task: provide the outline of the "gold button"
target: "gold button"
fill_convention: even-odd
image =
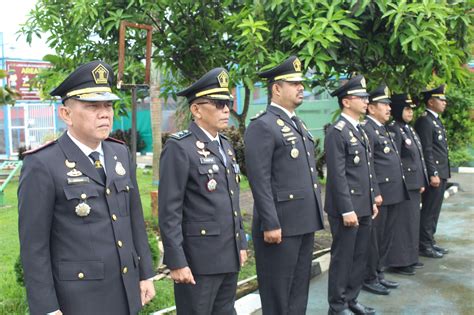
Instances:
[[[369,174],[369,177],[372,178],[372,174]]]
[[[370,189],[372,193],[374,190],[372,187],[371,189]]]
[[[114,214],[112,214],[112,218],[114,222],[115,221],[117,220],[117,216]]]
[[[236,238],[239,238],[239,233],[236,233]]]
[[[294,197],[293,193],[292,195],[291,193],[289,196],[290,199],[293,199]]]
[[[385,181],[388,182],[389,180],[389,178],[385,178]]]
[[[230,174],[230,170],[228,168],[227,170],[227,174]]]
[[[127,184],[126,188],[127,192],[131,189],[130,188]]]
[[[124,274],[126,274],[128,272],[128,268],[127,267],[123,267],[122,272]]]
[[[238,216],[238,212],[236,211],[234,211],[234,216],[237,217]]]
[[[350,190],[351,194],[354,194],[356,192],[352,189]]]
[[[369,167],[370,166],[370,162],[368,162]]]
[[[230,190],[231,195],[235,194],[234,193],[233,190]]]
[[[314,189],[317,189],[318,185],[316,184],[314,184]]]
[[[439,164],[439,161],[435,161],[436,164]]]
[[[310,168],[311,172],[314,172],[314,169],[312,167]]]
[[[406,176],[402,175],[402,178],[405,179],[405,177]]]
[[[206,235],[206,230],[202,229],[201,231],[201,235]]]
[[[359,151],[357,150],[356,149],[355,154],[359,154]]]
[[[408,168],[408,171],[411,171],[411,168]]]
[[[307,152],[307,155],[310,156],[310,152]]]
[[[123,242],[120,240],[118,240],[117,243],[118,247],[122,248],[121,247],[123,246]]]
[[[88,196],[84,193],[81,194],[81,199],[86,199],[87,197]]]
[[[84,273],[80,272],[79,272],[77,276],[78,276],[79,279],[83,279],[85,277]]]
[[[303,140],[306,140],[305,136],[304,138],[303,136]]]
[[[110,190],[108,187],[106,190],[106,194],[109,195],[110,194]]]

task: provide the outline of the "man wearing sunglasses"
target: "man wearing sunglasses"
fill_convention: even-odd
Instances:
[[[341,111],[341,115],[337,121],[328,128],[325,140],[325,149],[327,165],[327,181],[325,201],[325,209],[327,213],[333,239],[328,280],[328,290],[329,314],[347,315],[352,314],[375,314],[375,310],[360,303],[357,299],[361,289],[367,261],[367,254],[371,230],[372,219],[377,216],[378,210],[375,204],[374,183],[375,177],[372,166],[372,158],[368,138],[359,123],[360,116],[366,113],[369,95],[366,91],[365,78],[361,75],[357,75],[333,92],[330,96],[337,96]]]
[[[288,314],[297,315],[306,313],[314,238],[314,232],[323,228],[323,218],[319,184],[317,178],[314,153],[314,139],[300,118],[295,115],[295,109],[302,104],[304,87],[300,60],[293,55],[275,68],[259,73],[260,77],[268,80],[268,89],[271,102],[265,112],[252,119],[245,134],[245,150],[247,173],[255,202],[252,232],[255,249],[257,274],[263,314]]]
[[[193,118],[188,130],[181,131],[172,135],[166,142],[160,159],[159,222],[164,248],[164,262],[171,271],[171,276],[175,283],[174,288],[177,314],[235,314],[234,306],[239,269],[247,259],[247,243],[239,206],[239,193],[240,171],[234,151],[226,137],[220,133],[228,124],[232,97],[228,89],[229,77],[227,71],[222,68],[214,68],[191,86],[177,94],[187,98]]]

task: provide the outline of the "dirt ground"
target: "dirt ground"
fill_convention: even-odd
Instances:
[[[242,212],[246,228],[247,228],[246,233],[250,234],[251,232],[250,228],[252,219],[253,207],[253,199],[252,194],[250,190],[245,190],[240,192],[240,205]],[[331,247],[332,239],[326,214],[324,214],[324,223],[325,229],[320,231],[316,232],[315,237],[314,251],[325,249]],[[325,194],[324,187],[322,193],[323,201],[324,199],[324,192]]]

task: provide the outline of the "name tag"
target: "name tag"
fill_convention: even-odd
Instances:
[[[240,168],[238,164],[237,163],[233,163],[235,164],[231,164],[233,165],[234,173],[239,174],[240,172]]]
[[[215,164],[217,163],[215,157],[201,157],[200,160],[200,164],[206,165],[207,164]]]
[[[89,183],[90,182],[89,177],[85,177],[85,176],[83,177],[67,178],[68,185],[81,184],[85,183]]]

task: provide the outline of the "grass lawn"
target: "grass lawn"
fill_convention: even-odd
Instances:
[[[0,244],[2,244],[0,251],[0,314],[28,314],[25,289],[21,286],[17,284],[14,269],[14,265],[19,253],[18,224],[18,203],[16,194],[18,186],[18,179],[16,178],[10,182],[5,191],[5,203],[7,206],[0,208]],[[152,303],[146,306],[140,314],[147,314],[174,305],[174,294],[172,281],[168,279],[164,279],[159,281],[155,281],[155,287],[157,294]],[[151,207],[151,200],[150,191],[157,189],[152,184],[152,179],[151,170],[138,170],[137,179],[139,184],[145,219],[153,228],[157,228],[157,220],[152,218]],[[241,272],[239,277],[240,281],[255,274],[255,264],[254,257],[251,255],[250,259]],[[248,182],[243,178],[241,185],[242,190],[249,189]],[[249,226],[246,226],[246,232],[249,233]],[[252,209],[242,209],[248,211]]]

